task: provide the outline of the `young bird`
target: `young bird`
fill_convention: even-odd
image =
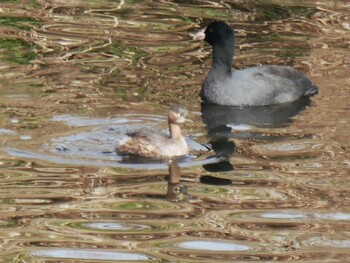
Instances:
[[[155,158],[166,158],[178,156],[183,156],[188,154],[188,146],[184,138],[181,133],[180,125],[185,122],[190,120],[186,119],[188,112],[184,106],[177,104],[170,106],[168,117],[168,121],[170,137],[164,135],[143,131],[127,134],[128,136],[125,140],[121,141],[116,148],[117,153],[124,155],[130,155]]]

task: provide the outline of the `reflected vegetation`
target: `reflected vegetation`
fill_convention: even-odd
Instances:
[[[10,63],[27,64],[36,58],[35,45],[32,44],[27,42],[20,39],[14,39],[7,38],[3,39],[0,39],[0,60],[4,62]]]
[[[282,1],[276,0],[246,1],[50,1],[1,1],[0,34],[0,233],[1,260],[5,262],[218,262],[251,261],[349,262],[350,258],[350,208],[349,80],[350,6],[348,1]],[[211,64],[210,46],[192,39],[192,34],[215,19],[226,20],[235,30],[237,43],[234,64],[235,69],[264,64],[290,65],[305,73],[320,89],[317,97],[288,104],[253,108],[238,108],[201,104],[199,94],[201,84]],[[173,162],[135,159],[115,154],[115,145],[126,133],[144,129],[162,132],[167,130],[166,112],[171,103],[182,103],[192,114],[194,122],[183,127],[191,154]]]

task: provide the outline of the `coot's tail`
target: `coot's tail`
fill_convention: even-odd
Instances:
[[[297,79],[298,86],[301,86],[303,91],[303,96],[305,96],[310,97],[318,94],[318,90],[317,86],[313,84],[311,80],[307,78],[304,74],[296,70],[295,71],[297,72],[298,80]]]
[[[318,94],[318,90],[317,86],[313,85],[310,85],[306,91],[304,95],[307,96],[309,96],[310,97]]]

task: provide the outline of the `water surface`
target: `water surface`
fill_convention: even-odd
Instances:
[[[345,262],[350,261],[350,198],[349,87],[350,4],[346,1],[265,1],[256,1],[5,1],[0,6],[0,212],[1,259],[5,262],[212,262],[256,261]],[[217,107],[201,104],[198,94],[201,83],[211,64],[210,46],[192,39],[192,34],[215,19],[225,20],[234,27],[236,34],[235,69],[264,64],[290,65],[304,72],[319,88],[319,94],[310,101],[299,101],[290,104],[252,109]],[[143,129],[167,133],[167,110],[170,103],[182,103],[187,107],[194,122],[182,128],[192,151],[190,155],[174,163],[126,158],[115,153],[114,146],[128,132]]]

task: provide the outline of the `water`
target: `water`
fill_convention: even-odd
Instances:
[[[350,206],[349,191],[350,157],[348,133],[349,129],[349,64],[350,22],[348,1],[90,1],[61,1],[57,2],[27,1],[6,1],[0,5],[0,89],[0,225],[1,259],[5,262],[212,262],[256,261],[345,262],[350,261]],[[255,109],[233,108],[201,104],[198,94],[201,83],[211,64],[210,46],[192,39],[192,34],[213,19],[221,19],[230,23],[236,31],[236,54],[233,67],[240,68],[261,64],[288,64],[305,72],[319,88],[319,94],[311,100]],[[114,146],[126,133],[141,129],[167,133],[166,116],[168,105],[178,101],[187,107],[194,122],[182,127],[192,154],[175,162],[125,158],[115,153]]]

